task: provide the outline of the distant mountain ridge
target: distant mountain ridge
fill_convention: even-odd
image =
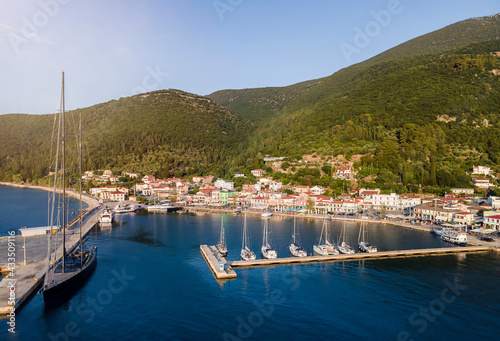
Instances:
[[[301,155],[314,153],[325,158],[341,154],[348,157],[357,153],[363,177],[375,179],[380,188],[398,182],[407,189],[420,184],[427,186],[468,186],[471,178],[465,173],[475,162],[496,167],[500,161],[500,14],[487,17],[469,19],[403,43],[368,60],[343,69],[329,76],[288,86],[235,90],[222,90],[205,97],[176,90],[165,90],[142,94],[77,110],[73,114],[82,113],[87,140],[85,168],[90,169],[106,168],[127,169],[164,177],[211,173],[222,177],[264,166],[262,159],[265,154],[300,159]],[[22,179],[38,178],[47,174],[48,154],[53,115],[1,115],[0,120],[0,180],[8,180],[19,173]],[[325,179],[324,187],[332,185]]]

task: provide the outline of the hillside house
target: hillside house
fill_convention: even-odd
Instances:
[[[473,195],[474,193],[474,189],[472,188],[451,188],[452,194],[457,195],[463,195],[461,194],[468,195]]]
[[[264,176],[265,172],[264,170],[260,169],[253,169],[255,170],[251,170],[251,174],[256,177],[260,177]]]
[[[142,182],[146,184],[152,184],[156,182],[156,178],[152,175],[146,175],[142,178]]]
[[[492,172],[490,167],[480,166],[473,166],[472,174],[479,175],[490,175]]]
[[[323,195],[321,194],[325,193],[325,189],[321,186],[315,186],[311,188],[310,191],[313,195]]]

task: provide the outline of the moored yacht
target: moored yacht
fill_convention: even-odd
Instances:
[[[101,214],[99,220],[100,223],[110,224],[111,223],[115,220],[114,219],[115,214],[113,210],[108,208],[105,208]]]
[[[226,257],[228,252],[228,251],[225,238],[225,232],[223,222],[223,216],[221,216],[221,226],[220,237],[219,241],[216,245],[216,247],[221,256]]]
[[[355,250],[350,246],[348,244],[345,227],[345,220],[343,224],[343,225],[337,246],[339,252],[343,254],[354,254]]]
[[[240,254],[242,260],[248,261],[251,260],[255,260],[256,256],[254,252],[249,249],[249,243],[247,231],[246,214],[245,212],[244,219],[243,231],[242,240],[242,246]]]
[[[374,246],[369,243],[367,237],[367,233],[366,228],[364,220],[361,225],[361,227],[358,238],[358,247],[360,251],[369,253],[373,253],[378,252],[378,248]]]
[[[173,211],[175,207],[171,202],[164,201],[147,207],[148,213],[149,211],[156,212],[166,212]]]
[[[339,254],[339,252],[336,248],[334,243],[329,241],[329,234],[328,221],[326,217],[325,217],[320,237],[318,244],[314,245],[313,248],[314,253],[322,256],[337,255]]]
[[[305,257],[307,256],[307,252],[297,243],[299,238],[298,237],[298,233],[299,235],[298,229],[296,225],[296,219],[294,216],[294,221],[292,238],[292,242],[289,246],[289,250],[291,255],[294,257]]]
[[[277,258],[277,254],[276,250],[273,249],[270,244],[270,239],[269,234],[270,236],[269,225],[269,220],[266,219],[264,222],[263,240],[263,244],[261,248],[261,253],[263,258],[269,259],[273,259]]]
[[[121,204],[120,202],[120,204],[114,207],[113,210],[116,214],[127,213],[132,213],[136,211],[136,207],[135,205],[127,204]]]

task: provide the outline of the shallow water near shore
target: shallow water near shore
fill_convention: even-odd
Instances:
[[[354,339],[397,340],[488,339],[500,332],[497,321],[500,303],[496,293],[500,283],[500,256],[495,253],[470,254],[254,268],[236,270],[238,279],[222,283],[216,281],[200,253],[199,244],[216,244],[220,229],[220,215],[117,215],[118,224],[109,229],[98,229],[91,234],[90,241],[98,246],[98,262],[96,270],[82,288],[71,297],[52,308],[45,307],[42,295],[37,295],[16,315],[16,335],[9,333],[6,324],[0,328],[0,340],[75,340],[107,338],[113,340],[159,339],[180,340],[260,340],[291,339],[295,340],[326,339],[339,340]],[[381,250],[411,249],[450,246],[432,234],[384,224],[368,224],[370,241]],[[280,257],[287,257],[293,225],[293,219],[273,217],[270,221],[273,242]],[[228,260],[239,259],[243,217],[223,215],[229,252]],[[310,253],[321,232],[322,220],[298,219],[301,245]],[[254,253],[260,254],[263,222],[258,216],[249,217],[248,224]],[[359,223],[347,222],[346,226],[352,246],[357,242]],[[338,238],[342,222],[330,222],[332,238]],[[39,208],[41,218],[46,211],[46,202]],[[24,191],[21,195],[34,196]]]

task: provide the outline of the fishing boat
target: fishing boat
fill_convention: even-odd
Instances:
[[[175,210],[175,206],[170,202],[166,201],[163,201],[161,202],[147,207],[148,213],[149,211],[154,212],[170,212]]]
[[[441,236],[446,232],[452,230],[451,228],[441,227],[433,226],[431,230],[431,233],[433,233],[439,236]]]
[[[361,224],[361,226],[358,237],[358,247],[361,252],[373,253],[378,252],[378,248],[374,246],[369,243],[367,237],[367,232],[364,220]]]
[[[255,260],[256,256],[254,252],[250,250],[249,245],[248,235],[247,230],[246,213],[245,211],[244,218],[243,232],[242,239],[242,246],[240,254],[242,260],[248,261],[251,260]]]
[[[338,243],[337,244],[338,251],[343,254],[353,254],[356,252],[355,251],[352,247],[348,245],[348,239],[346,235],[345,224],[345,220],[340,234]]]
[[[135,205],[129,204],[124,204],[120,203],[120,204],[114,207],[113,209],[114,213],[119,214],[128,213],[132,213],[136,211],[137,209]]]
[[[58,197],[62,202],[62,229],[63,233],[62,242],[62,255],[61,260],[57,259],[56,251],[53,258],[51,250],[52,234],[49,234],[48,253],[48,269],[44,279],[43,292],[44,301],[46,302],[61,294],[70,292],[83,283],[86,278],[90,275],[95,268],[97,263],[97,247],[85,247],[82,237],[82,201],[81,196],[82,190],[80,181],[80,201],[79,228],[80,236],[78,245],[72,252],[68,252],[66,248],[66,229],[67,227],[66,216],[67,207],[66,202],[66,159],[65,142],[66,138],[65,117],[64,80],[64,71],[62,77],[61,111],[58,117],[57,142],[58,142],[57,153],[55,160],[54,185],[52,197],[52,203],[49,203],[49,215],[50,225],[53,226],[55,215],[55,201]],[[81,118],[80,116],[79,143],[80,148],[79,157],[79,164],[80,178],[81,180]],[[60,183],[62,188],[62,194],[58,196],[56,195],[58,183]]]
[[[221,216],[221,226],[220,237],[219,241],[216,245],[216,247],[221,256],[226,257],[228,252],[228,251],[225,238],[225,232],[223,222],[223,216]]]
[[[336,255],[340,254],[339,253],[339,252],[336,248],[334,243],[329,240],[329,232],[328,221],[326,217],[325,216],[323,223],[322,229],[320,237],[318,244],[313,246],[313,250],[315,254],[323,256]]]
[[[270,236],[269,221],[267,218],[264,222],[263,239],[263,243],[261,249],[261,253],[263,258],[268,259],[273,259],[277,258],[277,254],[276,250],[273,249],[270,244]]]
[[[289,246],[289,250],[291,255],[294,257],[305,257],[307,256],[307,252],[298,244],[298,238],[299,240],[298,234],[299,234],[296,222],[296,217],[294,217],[293,231],[292,238],[292,242]]]
[[[99,219],[99,223],[104,224],[110,224],[114,221],[115,213],[112,209],[106,208],[105,208],[101,214]]]
[[[269,211],[265,211],[261,213],[261,218],[268,218],[272,217],[273,213]]]
[[[457,245],[462,246],[466,246],[468,240],[466,232],[460,231],[448,230],[450,231],[446,231],[441,235],[441,239],[447,242]]]

